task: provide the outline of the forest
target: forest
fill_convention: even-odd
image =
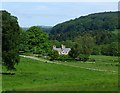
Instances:
[[[119,29],[120,28],[118,22],[118,12],[105,12],[101,13],[96,13],[85,16],[82,16],[78,18],[68,21],[61,23],[53,27],[51,31],[50,38],[54,40],[54,39],[57,40],[61,41],[64,40],[68,40],[72,39],[77,36],[81,35],[85,33],[90,33],[90,32],[94,34],[94,31],[112,31],[116,29]],[[102,35],[102,32],[101,33]]]

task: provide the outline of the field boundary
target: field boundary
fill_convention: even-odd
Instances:
[[[54,62],[48,60],[44,60],[33,56],[19,55],[22,57],[28,58],[40,61],[41,62],[54,64],[58,64],[66,66],[74,67],[79,68],[81,68],[94,71],[107,72],[111,72],[117,74],[119,72],[115,71],[111,71],[99,69],[89,68],[83,67],[72,65],[65,64]]]

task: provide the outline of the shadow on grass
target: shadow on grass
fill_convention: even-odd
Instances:
[[[1,75],[15,75],[15,73],[11,72],[0,72]]]

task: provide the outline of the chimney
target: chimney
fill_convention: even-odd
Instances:
[[[61,48],[64,49],[65,49],[65,47],[62,43]]]
[[[53,45],[53,49],[56,49],[56,47],[57,46]]]

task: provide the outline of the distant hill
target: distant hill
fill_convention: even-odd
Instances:
[[[115,12],[106,12],[96,13],[84,16],[82,16],[78,18],[64,22],[57,25],[52,28],[50,34],[50,39],[62,41],[64,40],[68,40],[72,39],[77,36],[87,32],[102,31],[111,31],[117,29],[119,29],[120,27],[118,27],[118,13],[117,11]]]
[[[27,30],[30,28],[28,27],[21,27],[22,29]]]
[[[45,32],[49,34],[52,28],[52,26],[37,26],[39,27]],[[30,28],[28,27],[22,27],[22,29],[27,30]]]
[[[39,26],[42,30],[49,34],[52,28],[52,26]]]

